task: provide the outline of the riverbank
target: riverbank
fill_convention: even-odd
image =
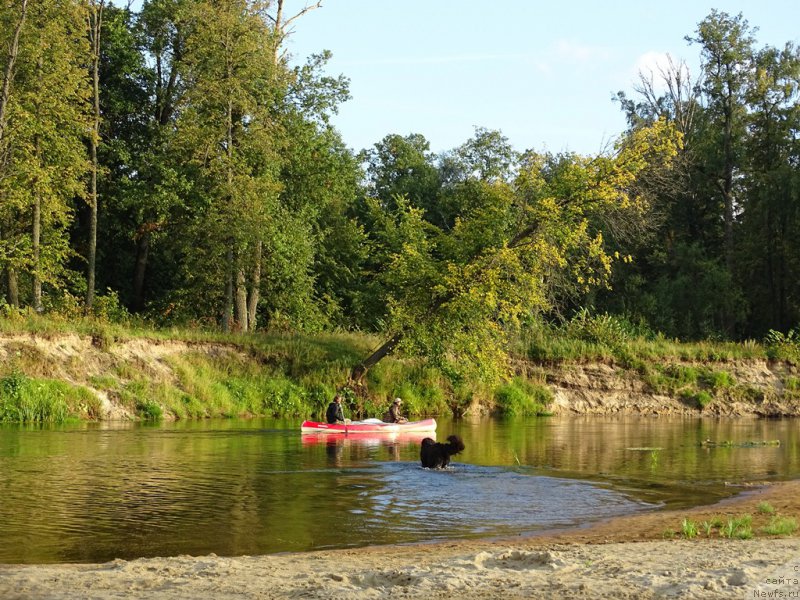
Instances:
[[[70,419],[103,420],[183,419],[238,416],[321,417],[330,398],[346,380],[353,364],[365,356],[377,339],[358,334],[262,335],[228,341],[208,339],[189,340],[108,334],[8,333],[0,334],[0,421],[35,422],[59,422]],[[457,389],[440,373],[418,361],[390,356],[371,371],[362,394],[347,398],[348,413],[357,417],[383,414],[388,399],[400,395],[411,417],[499,413],[522,415],[542,410],[552,414],[624,414],[653,416],[770,417],[800,416],[800,375],[795,363],[752,356],[718,353],[715,360],[705,358],[708,348],[670,348],[647,358],[590,357],[556,361],[514,360],[515,378],[495,388],[468,385]]]
[[[515,598],[546,597],[606,598],[721,598],[800,597],[800,539],[796,531],[789,537],[767,537],[758,529],[757,520],[767,502],[780,517],[800,517],[800,482],[792,481],[755,488],[717,504],[685,510],[656,512],[616,518],[587,528],[530,537],[488,541],[466,541],[246,557],[184,556],[77,565],[0,565],[0,597],[7,599],[142,598],[167,600],[257,598]],[[698,522],[737,517],[744,514],[753,515],[756,539],[730,539],[726,538],[664,539],[665,531],[679,532],[684,518]],[[770,591],[785,594],[767,596]]]

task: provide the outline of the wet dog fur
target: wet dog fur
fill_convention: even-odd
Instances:
[[[446,442],[437,442],[431,438],[426,438],[422,440],[421,445],[420,457],[423,468],[445,468],[450,462],[450,457],[463,451],[465,447],[463,442],[459,436],[455,435],[449,435]]]

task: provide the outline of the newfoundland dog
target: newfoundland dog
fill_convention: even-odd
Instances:
[[[463,441],[456,435],[451,435],[446,439],[449,441],[440,443],[431,438],[422,439],[420,457],[423,468],[445,468],[450,462],[450,457],[463,451],[465,448]]]

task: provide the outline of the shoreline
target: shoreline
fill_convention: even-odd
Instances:
[[[779,516],[800,518],[800,480],[765,484],[710,505],[614,517],[582,528],[489,540],[461,540],[256,556],[224,557],[213,555],[120,560],[96,564],[0,565],[0,597],[9,599],[124,598],[157,598],[168,600],[195,598],[392,598],[448,598],[459,595],[471,598],[525,598],[539,596],[642,598],[753,598],[770,591],[784,592],[784,597],[800,597],[800,537],[796,531],[789,537],[766,536],[757,531],[769,517],[758,512],[759,503],[768,502]],[[751,513],[757,538],[744,540],[719,537],[687,539],[664,539],[664,531],[680,532],[683,518],[699,522],[717,517],[724,518]]]

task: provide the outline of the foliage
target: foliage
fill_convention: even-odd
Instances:
[[[544,386],[532,383],[516,377],[511,381],[499,387],[495,392],[495,402],[499,412],[509,416],[522,416],[547,414],[547,408],[553,401],[552,393]]]
[[[796,328],[788,331],[787,335],[775,330],[770,330],[764,338],[764,344],[767,350],[767,356],[773,360],[781,360],[796,364],[800,363],[800,328]]]
[[[628,190],[638,172],[655,162],[669,162],[679,142],[669,127],[660,122],[620,142],[616,156],[588,160],[575,156],[551,157],[531,154],[526,158],[514,187],[503,181],[472,178],[454,183],[444,191],[458,206],[452,228],[441,228],[425,220],[425,212],[401,197],[396,198],[396,209],[387,214],[379,203],[371,209],[389,245],[389,268],[380,276],[388,297],[390,329],[402,332],[402,347],[408,353],[422,355],[449,372],[455,381],[466,376],[493,382],[505,374],[507,333],[517,330],[525,317],[549,307],[554,287],[567,280],[584,289],[605,285],[615,257],[604,250],[603,233],[592,224],[593,217],[608,209],[636,216],[646,210],[647,199]]]
[[[60,423],[73,418],[84,418],[93,419],[98,417],[100,413],[99,399],[86,389],[60,381],[30,378],[19,372],[13,372],[0,379],[0,422],[35,423]]]
[[[769,503],[765,501],[761,501],[757,507],[757,511],[761,514],[775,514],[775,508]]]
[[[792,535],[797,531],[798,527],[797,519],[794,517],[784,517],[774,516],[770,521],[762,530],[769,535]]]
[[[697,530],[697,525],[694,521],[684,518],[682,522],[682,532],[685,538],[692,539],[697,536],[698,528]]]

